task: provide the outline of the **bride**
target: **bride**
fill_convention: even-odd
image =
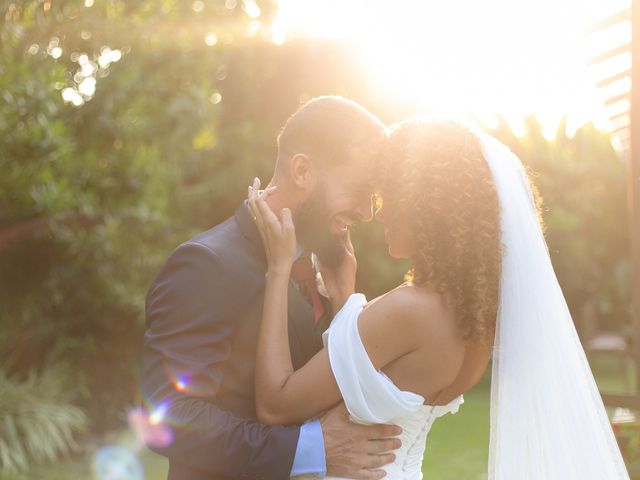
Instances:
[[[410,281],[369,302],[362,294],[354,293],[355,259],[348,235],[344,239],[348,253],[340,274],[324,279],[331,301],[342,305],[323,337],[325,347],[298,371],[293,370],[288,343],[287,290],[297,247],[291,211],[272,212],[264,198],[275,188],[263,192],[250,188],[249,205],[263,238],[269,262],[263,312],[256,362],[256,412],[263,423],[285,424],[305,422],[343,400],[352,420],[361,423],[393,423],[403,428],[401,449],[395,451],[395,461],[383,468],[387,479],[420,479],[426,439],[435,418],[458,411],[464,394],[478,382],[492,358],[491,425],[488,479],[505,480],[608,480],[629,478],[591,372],[549,259],[538,215],[536,196],[518,158],[494,138],[451,121],[411,121],[400,123],[391,131],[388,150],[377,171],[381,206],[375,215],[384,225],[390,256],[411,259]]]

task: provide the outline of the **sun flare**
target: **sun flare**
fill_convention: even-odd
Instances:
[[[602,96],[596,91],[594,71],[587,66],[587,59],[608,43],[618,44],[629,39],[625,30],[617,38],[595,39],[585,33],[588,26],[598,19],[629,6],[629,0],[490,0],[484,2],[457,0],[442,2],[411,0],[386,1],[380,0],[281,0],[273,31],[279,40],[300,35],[340,38],[369,73],[369,87],[394,101],[411,105],[416,112],[473,115],[490,125],[501,115],[519,132],[525,115],[535,115],[543,124],[546,136],[553,137],[563,116],[567,116],[570,131],[589,121],[606,130],[610,128],[604,109]]]

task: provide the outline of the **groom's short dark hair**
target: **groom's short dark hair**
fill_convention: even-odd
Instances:
[[[282,168],[295,154],[306,154],[315,162],[322,164],[341,163],[347,161],[356,149],[366,148],[385,139],[385,126],[377,117],[352,100],[337,96],[322,96],[314,98],[303,105],[287,120],[278,137],[278,169]]]

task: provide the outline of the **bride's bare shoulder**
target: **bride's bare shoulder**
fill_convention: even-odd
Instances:
[[[410,284],[403,284],[371,301],[366,307],[362,314],[362,323],[370,321],[382,324],[391,330],[401,329],[411,335],[417,334],[422,339],[425,334],[435,340],[434,335],[441,341],[446,337],[456,339],[458,335],[452,310],[441,295],[432,290]]]
[[[401,316],[411,319],[423,319],[435,316],[441,318],[449,313],[450,309],[442,296],[435,291],[408,283],[405,283],[376,298],[367,304],[365,311],[369,311],[370,315],[378,315],[382,313],[393,314],[393,316]]]
[[[358,320],[358,328],[365,347],[376,368],[383,368],[392,362],[411,353],[422,352],[417,356],[412,356],[421,364],[440,365],[445,358],[447,364],[458,365],[461,354],[461,340],[455,326],[455,321],[450,309],[440,295],[435,292],[410,285],[403,285],[379,297],[367,305]]]

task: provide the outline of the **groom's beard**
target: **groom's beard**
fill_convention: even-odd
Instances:
[[[294,221],[300,244],[307,251],[314,252],[322,264],[330,268],[334,268],[341,263],[345,254],[345,249],[343,240],[332,233],[329,214],[326,207],[326,180],[321,180],[316,188],[307,201],[301,204],[294,216]]]

